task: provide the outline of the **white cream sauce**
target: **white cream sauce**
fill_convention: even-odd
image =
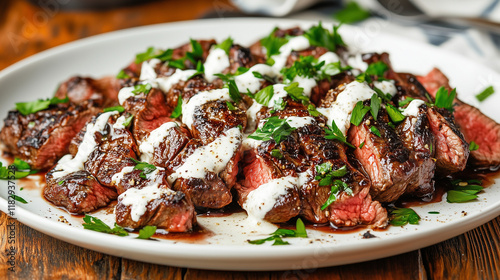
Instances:
[[[229,57],[223,49],[217,48],[212,48],[210,51],[204,64],[205,77],[208,82],[213,82],[217,77],[214,75],[222,72],[222,71],[230,66]]]
[[[190,77],[196,73],[196,70],[190,69],[186,70],[176,69],[176,71],[171,76],[167,77],[160,77],[155,80],[156,83],[160,89],[166,93],[168,93],[172,87],[182,81],[187,81]]]
[[[169,184],[171,184],[178,178],[204,178],[207,172],[212,172],[217,174],[224,170],[227,164],[237,151],[241,145],[242,139],[242,134],[239,128],[235,127],[228,130],[217,138],[212,142],[205,146],[200,147],[185,160],[184,164],[179,167],[173,174],[168,177]]]
[[[279,72],[277,73],[271,66],[264,64],[257,64],[252,66],[248,71],[242,74],[235,77],[235,82],[240,92],[245,92],[250,91],[251,93],[255,93],[260,90],[262,79],[258,78],[254,76],[253,72],[257,72],[263,75],[270,76],[268,77],[274,78],[278,76]]]
[[[275,62],[273,66],[276,72],[279,72],[286,64],[288,58],[292,51],[301,51],[307,49],[310,45],[309,40],[303,36],[297,36],[292,38],[284,45],[280,47],[279,51],[280,53],[271,57]]]
[[[395,81],[393,80],[386,80],[382,81],[374,81],[373,83],[376,88],[380,89],[383,93],[390,94],[392,97],[396,95],[397,91],[397,89],[395,85]]]
[[[373,94],[375,94],[375,91],[369,87],[367,83],[361,83],[354,81],[345,86],[344,90],[338,95],[336,100],[330,107],[326,108],[318,108],[317,110],[328,118],[328,125],[332,125],[331,124],[333,120],[344,135],[345,135],[350,126],[350,120],[351,114],[355,106],[358,101],[362,101],[370,99]]]
[[[194,120],[194,114],[196,107],[202,106],[202,105],[212,101],[218,100],[231,101],[229,94],[228,88],[223,88],[221,89],[215,89],[207,91],[200,92],[189,99],[188,103],[182,103],[182,122],[191,128]]]
[[[157,65],[157,64],[161,63],[161,60],[154,58],[152,60],[146,61],[143,62],[141,68],[141,74],[139,79],[142,81],[151,80],[157,79],[157,75],[154,69]]]
[[[425,102],[421,100],[415,99],[410,102],[407,107],[403,110],[402,114],[407,117],[417,117],[419,112],[419,107],[425,104]]]
[[[171,129],[179,125],[175,122],[168,122],[163,124],[159,127],[152,131],[148,136],[145,141],[142,142],[139,147],[139,151],[141,152],[141,161],[151,163],[153,159],[154,155],[154,151],[164,140],[168,134],[170,129]]]

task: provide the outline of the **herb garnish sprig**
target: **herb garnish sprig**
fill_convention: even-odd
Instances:
[[[484,188],[480,185],[483,183],[479,180],[461,180],[457,179],[450,182],[452,183],[453,189],[447,191],[447,202],[452,203],[458,203],[467,202],[478,198],[477,193],[481,192]]]
[[[339,129],[334,120],[332,120],[331,128],[330,128],[327,126],[326,125],[324,129],[326,134],[324,138],[329,139],[336,140],[345,144],[352,148],[356,148],[351,144],[349,143],[344,135],[340,129]]]
[[[392,208],[389,212],[390,224],[396,226],[403,226],[408,224],[409,223],[414,225],[419,224],[419,222],[421,218],[420,217],[413,209],[409,208]]]
[[[15,158],[13,164],[12,164],[8,166],[3,166],[2,162],[0,162],[0,179],[6,179],[10,180],[15,179],[20,179],[26,177],[31,174],[34,174],[38,172],[38,170],[31,170],[31,169],[30,165],[26,162],[18,158]]]
[[[145,176],[155,171],[157,169],[156,166],[153,165],[148,163],[139,161],[133,158],[130,158],[135,164],[134,170],[141,170],[140,177],[144,179],[148,178]]]
[[[82,225],[85,229],[111,234],[112,234],[120,236],[128,236],[129,234],[125,229],[119,226],[115,223],[114,228],[112,228],[106,224],[101,220],[95,217],[89,215],[85,215],[83,219],[84,223]]]
[[[274,241],[273,246],[280,245],[290,245],[290,243],[281,238],[288,237],[293,237],[308,238],[304,223],[299,217],[296,222],[296,230],[286,229],[278,229],[274,232],[270,234],[271,236],[267,238],[254,240],[248,240],[249,244],[259,245],[263,244],[268,241]]]
[[[43,100],[44,99],[40,99],[36,101],[26,102],[20,102],[15,104],[17,109],[21,114],[25,116],[34,113],[47,109],[52,105],[60,104],[62,103],[66,103],[70,102],[68,97],[62,99],[55,97],[52,98]]]
[[[267,141],[272,139],[278,144],[293,132],[296,128],[292,127],[285,119],[281,119],[276,116],[265,119],[264,125],[256,130],[256,131],[247,137],[257,140]]]
[[[309,41],[311,45],[316,46],[324,47],[331,51],[335,51],[338,47],[346,45],[338,32],[340,25],[334,25],[332,32],[324,28],[323,27],[320,21],[319,24],[315,26],[313,26],[303,34]]]

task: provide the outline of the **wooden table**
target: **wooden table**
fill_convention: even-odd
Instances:
[[[7,215],[0,213],[1,254],[0,259],[0,278],[24,279],[59,278],[80,279],[84,278],[93,279],[134,279],[138,278],[155,279],[368,279],[449,279],[485,279],[500,278],[500,221],[499,217],[480,227],[439,244],[397,256],[362,263],[303,271],[257,272],[238,272],[210,271],[155,265],[116,257],[81,248],[50,237],[21,224],[16,224],[16,232],[18,252],[16,256],[17,268],[15,272],[8,271]],[[26,57],[54,46],[92,35],[135,26],[183,20],[196,19],[210,12],[215,15],[222,17],[236,11],[226,0],[195,0],[189,1],[177,0],[155,1],[137,6],[97,11],[78,11],[64,10],[60,3],[72,2],[59,0],[33,2],[45,3],[41,7],[35,6],[26,1],[3,0],[0,4],[0,70]]]

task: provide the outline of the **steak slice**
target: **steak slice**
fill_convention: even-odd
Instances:
[[[460,171],[464,169],[468,160],[469,152],[468,144],[455,124],[453,116],[448,110],[440,108],[433,107],[428,108],[427,112],[430,128],[436,139],[436,149],[435,153],[437,173],[445,175]]]
[[[468,104],[463,102],[456,98],[455,100],[454,113],[455,121],[467,142],[473,141],[480,146],[476,151],[471,151],[468,163],[477,167],[488,167],[500,165],[500,126],[497,122],[485,115],[478,109]],[[438,89],[442,86],[451,91],[448,78],[438,69],[434,68],[425,76],[418,77],[419,81],[422,83],[433,97]]]
[[[196,223],[196,215],[192,202],[181,192],[171,190],[168,185],[165,179],[165,171],[159,168],[141,178],[141,170],[127,169],[114,177],[114,181],[120,194],[115,210],[116,220],[118,225],[135,229],[149,225],[172,232],[186,232],[191,230]]]
[[[70,214],[81,214],[93,211],[109,204],[109,202],[117,198],[117,193],[113,188],[109,188],[102,185],[88,172],[84,170],[78,171],[67,175],[61,178],[53,178],[52,174],[56,170],[50,170],[46,176],[46,185],[43,190],[43,194],[46,199],[57,206],[64,207]]]
[[[245,160],[243,171],[245,179],[234,185],[238,195],[238,203],[246,210],[248,215],[258,220],[261,219],[274,223],[282,223],[287,221],[296,216],[300,213],[300,200],[297,185],[297,179],[291,176],[287,177],[282,173],[269,157],[263,148],[259,147],[249,151],[248,150]]]
[[[134,137],[139,144],[143,142],[148,135],[154,130],[159,127],[164,123],[174,121],[170,117],[173,108],[167,107],[165,96],[160,90],[153,88],[147,95],[141,94],[127,98],[122,106],[124,107],[127,112],[131,113],[134,117],[132,132]]]
[[[396,131],[401,138],[401,139],[410,152],[410,157],[415,160],[417,170],[412,177],[405,193],[411,195],[421,197],[428,196],[432,196],[434,190],[434,176],[436,165],[434,158],[434,148],[436,145],[434,137],[430,129],[427,114],[427,105],[423,105],[418,108],[418,112],[416,116],[408,116],[396,127]]]
[[[0,134],[0,140],[6,148],[7,152],[29,163],[32,169],[36,169],[45,170],[53,166],[59,158],[68,153],[68,148],[71,140],[85,125],[89,119],[100,111],[93,101],[86,101],[81,104],[65,103],[56,105],[46,110],[41,111],[25,116],[17,111],[10,111],[7,117],[4,121],[4,126]]]
[[[362,166],[369,176],[372,184],[370,192],[374,199],[381,202],[392,202],[396,200],[405,193],[409,185],[413,185],[410,179],[415,177],[417,171],[415,160],[410,157],[410,150],[406,148],[402,141],[395,131],[388,125],[389,121],[389,117],[384,110],[380,110],[376,122],[370,114],[367,114],[362,123],[358,126],[351,125],[348,134],[348,139],[351,144],[358,148],[354,149],[354,154]],[[380,137],[372,132],[371,127],[377,128],[380,133]],[[363,142],[362,148],[359,148]]]
[[[55,93],[55,97],[62,99],[68,97],[70,102],[79,104],[87,100],[94,100],[95,103],[104,106],[110,106],[116,104],[118,101],[118,94],[120,87],[120,82],[114,77],[105,77],[97,80],[87,77],[73,76],[61,84]]]

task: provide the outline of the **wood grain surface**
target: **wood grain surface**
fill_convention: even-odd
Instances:
[[[500,279],[500,217],[482,226],[457,237],[427,248],[392,257],[366,262],[341,266],[317,269],[268,272],[239,272],[213,271],[170,267],[139,262],[107,255],[75,246],[48,236],[12,220],[5,213],[0,213],[0,279],[169,279],[173,280],[188,279],[246,279],[251,280],[256,279],[389,279]],[[0,2],[0,70],[28,56],[61,44],[89,36],[120,29],[143,25],[183,20],[195,19],[209,13],[222,17],[235,10],[226,0],[179,0],[151,1],[141,5],[94,11],[88,10],[84,11],[66,10],[62,4],[72,0],[54,0],[38,1],[41,6],[36,6],[27,1],[4,1]],[[15,255],[17,266],[15,272],[9,271],[9,238],[12,222],[15,228],[17,251]]]

